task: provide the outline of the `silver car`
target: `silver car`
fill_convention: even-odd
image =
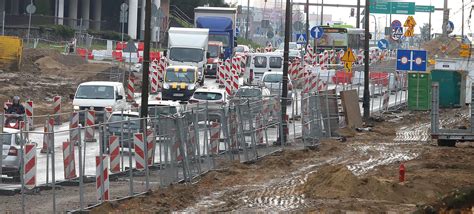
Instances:
[[[16,181],[20,181],[20,151],[21,147],[20,146],[20,131],[16,129],[4,128],[3,133],[0,133],[0,144],[2,144],[2,165],[1,163],[2,170],[2,174],[11,177]]]
[[[269,89],[272,96],[277,96],[281,95],[282,89],[282,82],[283,72],[265,72],[262,78],[262,82],[264,83],[265,87]],[[292,100],[293,96],[293,86],[292,82],[288,76],[288,85],[287,83],[288,91],[288,104],[290,104]]]

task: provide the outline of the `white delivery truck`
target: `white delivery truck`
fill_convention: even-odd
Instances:
[[[199,82],[203,85],[204,83],[204,72],[206,68],[207,64],[207,59],[209,56],[208,51],[208,47],[209,29],[185,28],[177,28],[173,27],[169,29],[167,59],[168,57],[169,64],[174,66],[179,65],[184,65],[198,67]]]

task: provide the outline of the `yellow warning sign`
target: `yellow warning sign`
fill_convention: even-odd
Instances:
[[[344,67],[346,71],[346,73],[352,73],[352,62],[345,62],[344,65]]]
[[[352,63],[356,61],[355,55],[354,54],[351,48],[348,48],[347,51],[346,51],[341,59],[341,60],[345,62],[349,62]]]
[[[416,26],[416,22],[413,17],[414,16],[408,16],[408,17],[404,24],[404,27],[408,27],[407,28],[404,34],[405,37],[413,37],[414,35],[414,27]]]

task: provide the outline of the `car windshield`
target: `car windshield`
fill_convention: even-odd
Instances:
[[[0,134],[0,142],[4,145],[11,145],[11,140],[12,134],[8,133],[4,133]]]
[[[270,64],[269,62],[270,68],[281,68],[282,66],[282,58],[280,57],[270,57]]]
[[[109,122],[113,123],[115,124],[114,125],[114,126],[118,126],[122,125],[119,123],[115,123],[114,122],[128,121],[130,118],[130,128],[138,129],[140,126],[140,120],[137,120],[139,117],[135,115],[129,115],[125,114],[123,115],[119,114],[115,114],[110,117]],[[125,122],[124,125],[126,124]]]
[[[210,57],[213,58],[214,58],[218,57],[219,51],[219,46],[214,45],[210,45],[209,47],[208,45],[208,52],[210,53]]]
[[[238,46],[235,48],[235,52],[240,52],[240,53],[245,51],[244,47],[240,46]]]
[[[280,74],[268,74],[263,78],[263,82],[276,83],[278,83],[282,81],[282,76],[284,75]]]
[[[168,69],[165,76],[165,81],[168,82],[173,82],[190,83],[194,83],[195,79],[195,73],[193,69],[189,69],[185,72],[180,71],[176,71],[172,69]]]
[[[169,56],[170,60],[174,61],[185,62],[199,62],[203,60],[203,56],[204,52],[202,49],[188,48],[171,48]]]
[[[267,57],[263,56],[256,56],[254,59],[254,66],[257,68],[266,68],[267,64]]]
[[[224,47],[226,48],[229,47],[229,38],[228,34],[224,35],[211,35],[210,33],[209,37],[209,41],[213,41],[222,42]]]
[[[236,96],[239,97],[258,97],[262,96],[262,92],[261,89],[255,88],[241,88],[236,92]]]
[[[193,96],[195,99],[202,100],[218,100],[222,99],[222,94],[218,93],[208,92],[195,92]]]
[[[177,108],[174,106],[158,105],[154,105],[156,106],[150,106],[149,109],[149,114],[150,116],[167,115],[172,115],[177,113]]]
[[[86,85],[82,85],[84,86],[79,86],[75,98],[78,99],[114,99],[114,87],[112,86],[102,86]]]

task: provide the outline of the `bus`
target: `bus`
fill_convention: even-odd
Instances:
[[[323,26],[324,32],[323,36],[319,40],[315,40],[315,46],[318,52],[321,52],[325,50],[347,50],[347,48],[352,48],[350,49],[356,50],[363,49],[364,45],[364,29],[353,28],[339,27],[335,27]]]

